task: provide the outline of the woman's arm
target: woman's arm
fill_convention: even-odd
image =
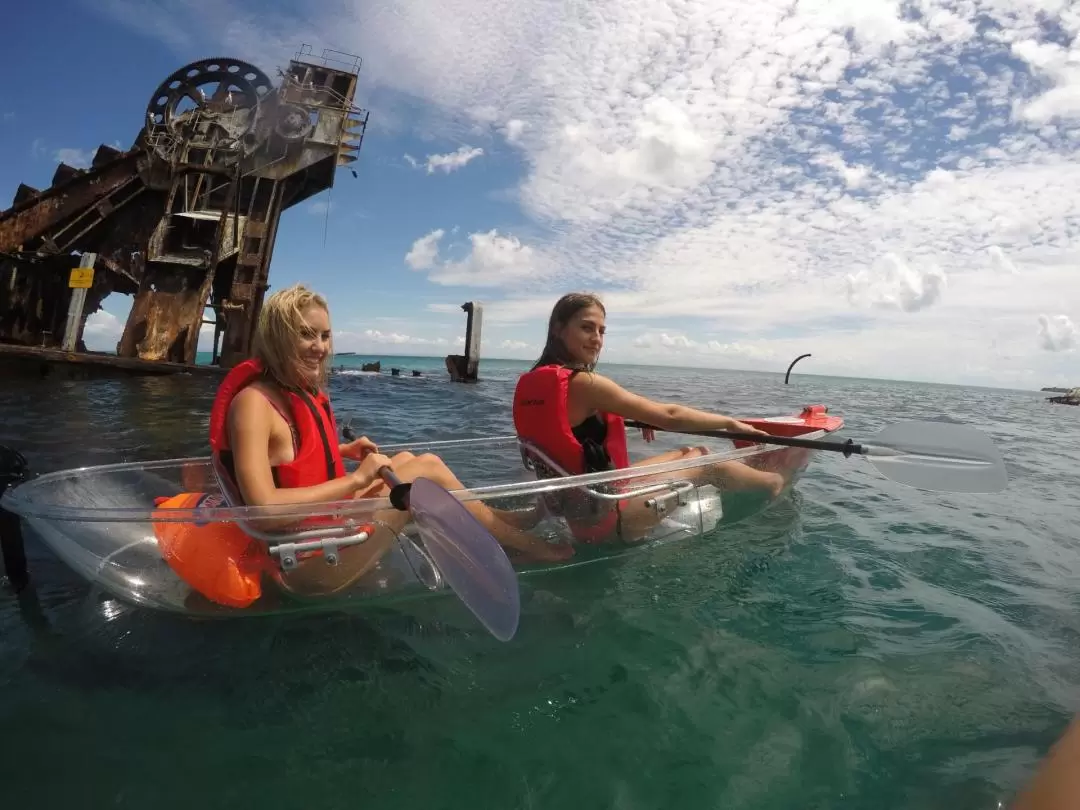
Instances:
[[[356,492],[369,486],[375,478],[367,469],[368,465],[342,477],[313,486],[296,488],[277,488],[273,479],[269,454],[273,409],[258,390],[248,388],[238,394],[230,409],[228,423],[236,477],[244,502],[251,506],[268,506],[284,504],[307,504],[352,498]]]
[[[1080,715],[1077,715],[1052,747],[1033,778],[1011,806],[1011,810],[1063,810],[1080,807]]]
[[[767,434],[728,416],[708,412],[673,403],[658,403],[626,390],[613,381],[595,373],[579,373],[571,380],[570,389],[575,396],[580,396],[589,409],[613,413],[625,418],[637,420],[662,429],[672,431],[718,430],[734,430],[753,433]]]

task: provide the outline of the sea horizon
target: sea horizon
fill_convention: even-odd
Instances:
[[[952,383],[921,379],[899,378],[880,376],[824,374],[794,369],[791,376],[792,380],[801,377],[830,380],[860,380],[904,384],[913,384],[956,388],[1033,393],[1044,393],[1041,387],[1007,386],[960,382]],[[598,367],[641,368],[677,369],[689,371],[747,374],[783,377],[787,371],[771,371],[730,367],[719,367],[684,365],[673,363],[663,363],[603,361]],[[373,353],[334,353],[334,367],[384,360],[436,361],[440,367],[447,355]],[[479,367],[483,369],[485,363],[515,364],[524,367],[531,365],[536,359],[507,358],[482,356]],[[213,353],[206,351],[199,351],[196,356],[196,365],[208,365]]]

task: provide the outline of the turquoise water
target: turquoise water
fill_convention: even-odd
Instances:
[[[21,600],[0,587],[0,797],[11,807],[512,808],[994,808],[1012,796],[1080,703],[1080,543],[1076,530],[1080,409],[1048,405],[1038,393],[794,375],[787,387],[781,375],[611,366],[610,375],[647,395],[746,415],[783,413],[820,402],[846,418],[845,435],[863,439],[898,418],[931,418],[973,423],[991,434],[1009,461],[1009,491],[993,496],[922,493],[890,483],[862,460],[819,454],[794,493],[769,510],[702,541],[545,577],[524,587],[521,630],[504,645],[466,623],[445,624],[435,615],[372,614],[205,622],[133,610],[100,595],[28,537],[34,590]],[[0,390],[0,442],[20,447],[36,470],[202,453],[213,379],[162,378],[74,383],[30,381]],[[509,397],[520,362],[484,361],[477,386],[450,384],[440,358],[383,358],[383,374],[336,374],[331,388],[340,415],[380,442],[510,433]],[[389,367],[422,370],[422,377],[390,377]],[[466,482],[481,470],[458,469]]]

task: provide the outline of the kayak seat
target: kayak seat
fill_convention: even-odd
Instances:
[[[365,542],[370,536],[372,526],[366,524],[359,526],[349,519],[338,526],[322,524],[305,529],[271,530],[261,529],[250,521],[236,520],[236,524],[248,535],[266,544],[271,555],[279,558],[283,568],[290,569],[296,566],[298,552],[305,556],[310,551],[306,548],[296,548],[297,544],[310,544],[317,550],[319,542],[325,542],[323,550],[327,557],[327,563],[333,565],[337,563],[337,547],[354,545]],[[212,466],[222,497],[228,506],[240,508],[246,505],[236,482],[231,451],[211,454]]]
[[[627,485],[618,481],[579,486],[541,494],[549,511],[561,517],[582,517],[586,515],[594,515],[607,511],[617,502],[625,499],[685,489],[685,482],[674,481],[653,482],[639,486]],[[523,439],[518,439],[519,449],[524,467],[535,474],[538,480],[569,478],[574,477],[535,444]]]

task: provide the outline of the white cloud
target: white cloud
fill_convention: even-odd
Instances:
[[[121,320],[111,313],[104,310],[99,310],[87,316],[83,331],[83,339],[88,349],[95,351],[115,351],[116,346],[122,335],[124,324]]]
[[[298,38],[365,54],[364,82],[425,112],[416,129],[448,139],[437,148],[450,149],[478,132],[513,144],[524,169],[516,197],[529,224],[516,230],[528,243],[474,225],[466,258],[444,259],[438,251],[442,234],[407,262],[437,282],[486,287],[488,320],[540,329],[556,294],[533,295],[531,290],[597,289],[605,292],[611,323],[634,320],[634,334],[675,318],[687,339],[707,346],[706,334],[723,335],[724,344],[771,348],[776,363],[814,342],[815,368],[950,380],[963,368],[988,382],[1067,373],[1060,353],[1042,351],[1030,335],[1036,318],[1076,296],[1080,246],[1080,16],[1066,0],[759,0],[596,0],[586,3],[389,0],[377,5],[351,0],[333,10],[261,16],[253,0],[225,0],[213,13],[256,22],[221,27],[220,45],[268,66]],[[179,46],[209,30],[192,0],[142,5],[108,0],[108,12]]]
[[[462,314],[463,311],[460,305],[445,303],[431,303],[426,306],[427,311],[443,314]]]
[[[513,118],[506,121],[501,130],[508,143],[515,144],[519,143],[523,134],[528,126],[526,122],[515,118]]]
[[[1037,124],[1059,119],[1074,119],[1080,117],[1080,45],[1074,38],[1069,49],[1053,42],[1040,42],[1033,39],[1026,39],[1012,44],[1013,55],[1027,62],[1033,73],[1040,75],[1052,84],[1051,88],[1036,97],[1018,105],[1019,113],[1026,121]]]
[[[67,164],[74,168],[85,169],[90,167],[94,155],[94,151],[75,148],[60,148],[54,154],[54,159],[58,162]]]
[[[428,270],[435,266],[439,253],[439,243],[446,232],[442,229],[436,229],[417,239],[405,257],[405,261],[413,270]]]
[[[414,168],[425,167],[428,174],[432,174],[439,169],[447,174],[463,167],[476,158],[484,155],[484,150],[479,147],[471,148],[465,145],[453,152],[444,154],[432,154],[427,156],[426,161],[422,164],[409,154],[405,154],[405,160]]]
[[[5,122],[13,121],[16,117],[16,112],[7,111],[9,112],[4,112],[2,117]]]
[[[1016,275],[1020,272],[1013,262],[1007,257],[1002,249],[996,245],[992,245],[986,250],[990,257],[992,266],[997,271],[1009,275]]]
[[[463,337],[448,338],[444,336],[421,336],[369,328],[360,331],[336,330],[334,336],[334,351],[354,351],[362,353],[376,353],[389,349],[396,351],[411,349],[442,351],[463,341]]]
[[[323,199],[325,200],[317,200],[312,202],[307,206],[307,210],[310,214],[318,216],[324,216],[333,210],[332,201]]]
[[[428,270],[430,279],[439,284],[450,286],[501,286],[515,280],[519,281],[538,268],[534,248],[523,243],[513,235],[501,235],[494,229],[484,233],[469,233],[469,248],[465,256],[459,260],[439,260],[439,244],[445,232],[440,228],[416,240],[405,258],[405,262],[415,270]]]
[[[368,329],[361,332],[361,337],[375,343],[400,344],[435,345],[448,345],[448,341],[444,338],[435,338],[431,339],[400,334],[395,332],[388,333],[377,330]]]
[[[478,147],[472,148],[463,146],[453,153],[429,155],[427,159],[427,172],[430,174],[437,170],[441,170],[446,173],[462,168],[474,159],[484,154],[484,150]]]
[[[1080,331],[1069,317],[1065,315],[1048,316],[1040,315],[1038,319],[1039,326],[1038,333],[1038,343],[1042,349],[1053,352],[1070,351],[1080,343]]]
[[[847,277],[848,297],[854,306],[874,306],[899,309],[905,312],[916,312],[931,306],[938,301],[947,283],[945,275],[940,268],[933,266],[920,270],[912,269],[897,255],[889,253],[870,270],[862,270]]]
[[[460,351],[464,344],[463,329],[452,334],[432,335],[419,335],[370,328],[356,331],[340,330],[335,331],[335,351],[353,351],[363,354],[388,354],[429,353],[436,356]],[[481,355],[516,358],[529,358],[539,351],[535,344],[511,338],[506,338],[488,333],[482,337]]]
[[[670,334],[664,331],[641,334],[632,340],[630,344],[636,357],[653,359],[666,356],[680,356],[686,359],[693,357],[701,359],[740,361],[766,361],[774,358],[774,351],[770,348],[737,341],[727,342],[716,340],[698,340],[681,333]],[[609,353],[618,356],[624,356],[629,352],[625,345],[616,344]]]

